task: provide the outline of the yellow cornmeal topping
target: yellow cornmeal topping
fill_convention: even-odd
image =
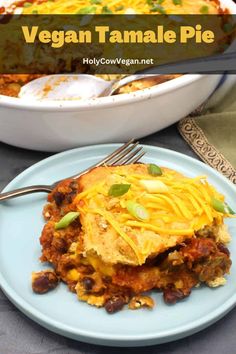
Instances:
[[[148,174],[130,174],[121,167],[112,171],[103,182],[89,187],[83,192],[77,195],[74,202],[82,214],[94,214],[103,219],[133,250],[140,265],[144,260],[144,251],[138,247],[135,237],[131,237],[129,231],[142,231],[147,230],[159,235],[169,238],[173,236],[185,236],[192,237],[196,231],[201,229],[207,225],[212,225],[213,221],[220,225],[223,221],[224,214],[214,209],[211,202],[212,197],[224,202],[224,196],[218,192],[214,187],[209,184],[205,176],[201,176],[194,178],[189,178],[179,174],[174,171],[163,169],[163,175],[154,177]],[[131,215],[127,210],[126,206],[128,201],[133,201],[143,206],[147,212],[149,216],[148,220],[140,220]],[[120,197],[107,196],[110,188],[114,183],[127,184],[131,185],[129,191]],[[152,193],[144,187],[149,183],[146,181],[159,181],[156,186],[161,189]],[[92,225],[87,225],[86,229],[88,233],[93,233]]]

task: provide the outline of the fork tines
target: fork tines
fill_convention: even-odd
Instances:
[[[103,164],[105,164],[109,166],[114,165],[125,165],[129,163],[134,163],[138,161],[145,153],[142,147],[138,146],[140,142],[134,142],[134,139],[132,139],[126,143],[116,150],[105,159],[104,158]]]

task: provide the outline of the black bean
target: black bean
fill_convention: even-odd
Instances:
[[[42,272],[34,273],[33,272],[32,281],[32,288],[35,293],[42,294],[47,292],[55,288],[58,284],[59,280],[55,272],[51,271],[40,271]]]
[[[84,277],[86,278],[83,278],[82,282],[85,290],[87,291],[91,291],[95,283],[94,279],[93,279],[89,277]]]
[[[72,203],[73,199],[77,193],[76,190],[72,190],[72,191],[66,194],[65,197],[67,203]]]
[[[125,304],[125,302],[123,298],[119,296],[113,296],[106,302],[105,307],[106,311],[110,314],[117,312],[121,310]]]
[[[168,289],[164,289],[163,293],[164,301],[168,304],[174,304],[178,301],[181,300],[186,297],[189,296],[190,292],[190,290],[185,294],[182,290],[174,288],[166,288]]]
[[[51,245],[51,246],[55,247],[55,249],[61,253],[66,253],[68,247],[67,246],[66,240],[62,238],[56,237],[54,237],[52,242]]]
[[[217,246],[220,251],[221,252],[225,254],[229,257],[230,255],[230,253],[228,249],[223,243],[219,242],[218,244],[217,242]]]
[[[76,182],[75,180],[71,182],[70,185],[69,185],[72,190],[76,190],[78,187],[78,185],[77,180]]]
[[[53,198],[55,202],[58,207],[61,206],[61,205],[65,198],[65,195],[62,193],[57,191],[53,194]]]

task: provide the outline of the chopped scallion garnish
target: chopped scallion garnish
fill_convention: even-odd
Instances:
[[[153,4],[153,5],[150,9],[150,11],[155,12],[159,12],[161,14],[166,14],[166,12],[163,6],[162,6],[158,4]]]
[[[63,229],[69,226],[73,221],[77,219],[77,217],[81,214],[78,212],[68,212],[67,214],[63,216],[59,222],[55,223],[55,228],[56,230],[61,229]]]
[[[235,213],[226,203],[219,200],[213,197],[211,200],[211,204],[212,206],[215,210],[224,214],[235,214]]]
[[[120,11],[124,9],[124,6],[123,5],[119,5],[121,6],[117,6],[116,9],[115,7],[116,11]]]
[[[26,8],[32,6],[32,3],[30,2],[26,2],[22,5]]]
[[[102,9],[102,13],[105,14],[111,14],[114,13],[110,10],[108,6],[104,6]]]
[[[174,5],[182,5],[182,0],[172,0]]]
[[[102,3],[102,0],[90,0],[90,3],[93,5],[98,5]]]
[[[78,14],[92,14],[96,12],[96,6],[86,6],[88,7],[84,7],[80,9],[77,13]]]
[[[149,164],[148,167],[148,173],[153,176],[158,176],[162,175],[162,171],[160,167],[155,164]]]
[[[116,197],[121,196],[127,193],[130,188],[131,185],[129,184],[113,184],[110,188],[108,194],[109,196]]]
[[[149,215],[148,212],[145,207],[138,203],[132,201],[128,201],[126,205],[127,209],[131,215],[140,220],[147,220],[149,219]]]
[[[200,12],[203,14],[208,14],[209,11],[209,7],[206,5],[205,5],[200,8]]]

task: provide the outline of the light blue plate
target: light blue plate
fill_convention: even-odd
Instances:
[[[2,203],[0,207],[0,285],[7,296],[19,309],[32,319],[52,331],[74,339],[96,344],[116,346],[140,346],[156,344],[175,340],[194,333],[212,324],[228,312],[236,304],[236,219],[227,220],[233,239],[230,246],[233,262],[231,273],[225,286],[215,289],[204,287],[193,290],[191,296],[185,300],[173,306],[164,305],[161,294],[153,292],[153,297],[156,302],[156,307],[152,310],[145,309],[134,311],[126,309],[114,315],[107,314],[104,309],[97,309],[77,300],[76,295],[68,291],[66,286],[62,283],[56,290],[44,295],[35,295],[31,289],[31,272],[46,268],[39,263],[40,250],[39,237],[43,226],[42,209],[46,199],[46,194],[37,194]],[[118,147],[118,143],[113,145],[104,145],[81,148],[55,155],[31,167],[14,179],[4,191],[33,184],[49,184],[57,180],[71,175],[90,166]],[[147,153],[143,161],[150,163],[155,163],[175,169],[189,176],[207,175],[209,179],[226,197],[229,204],[236,210],[236,188],[228,180],[206,165],[189,157],[172,151],[154,147],[144,146]]]

